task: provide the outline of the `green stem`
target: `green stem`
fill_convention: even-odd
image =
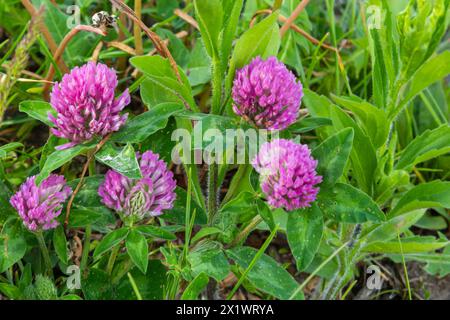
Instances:
[[[87,264],[89,256],[90,242],[91,235],[92,233],[92,229],[91,225],[87,225],[85,229],[84,241],[83,245],[82,258],[80,263],[80,267],[82,272],[85,271]],[[94,176],[96,173],[95,159],[93,156],[88,165],[88,168],[89,176]],[[88,162],[91,156],[89,152],[87,155],[87,160]]]
[[[80,265],[80,268],[82,272],[84,271],[87,265],[88,257],[89,257],[90,241],[92,230],[91,226],[89,224],[87,227],[86,225],[85,233],[84,237],[85,237],[83,246],[82,257]]]
[[[410,283],[407,269],[405,261],[402,243],[400,237],[400,235],[397,231],[397,236],[400,247],[400,250],[402,259],[402,263],[404,271],[405,276],[405,280],[408,292],[408,299],[412,301],[412,297]]]
[[[234,295],[241,285],[246,278],[248,274],[253,268],[254,266],[261,257],[275,236],[280,225],[276,225],[274,229],[266,240],[262,246],[258,251],[242,275],[239,280],[234,287],[227,297],[226,300],[230,300]]]
[[[246,164],[242,164],[244,165],[239,165],[238,169],[234,176],[227,192],[224,198],[222,203],[226,203],[233,198],[237,191],[243,178],[247,171],[252,169],[250,165]]]
[[[216,58],[214,60],[213,58],[212,81],[212,102],[211,113],[214,114],[219,114],[220,112],[222,93],[222,76],[220,60]]]
[[[116,259],[120,249],[120,244],[119,244],[112,249],[110,257],[108,261],[107,268],[106,267],[106,271],[110,276],[112,273],[115,262]]]
[[[231,244],[231,247],[233,247],[239,244],[242,240],[246,238],[251,231],[260,223],[263,221],[263,220],[260,215],[257,215],[257,216],[253,218],[249,224],[238,234]]]
[[[95,158],[92,158],[92,159],[89,164],[88,171],[89,172],[89,176],[94,176],[96,173]]]
[[[190,240],[192,232],[193,222],[191,224],[191,210],[192,186],[191,181],[192,180],[188,179],[187,194],[186,206],[185,217],[185,240],[182,258],[182,260],[180,264],[181,268],[187,261],[187,258],[189,250]],[[189,176],[191,176],[191,170],[189,170]]]
[[[131,285],[136,296],[139,301],[143,300],[142,295],[141,295],[139,290],[134,279],[130,273],[128,271],[127,275],[129,279]]]
[[[39,244],[42,255],[47,271],[48,276],[52,278],[53,278],[53,274],[52,265],[48,249],[46,245],[44,237],[42,231],[40,231],[35,233],[37,239]]]

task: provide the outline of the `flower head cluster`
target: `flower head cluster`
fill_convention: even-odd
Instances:
[[[59,137],[68,139],[71,142],[57,148],[64,149],[89,140],[96,136],[104,136],[111,132],[116,131],[124,124],[127,118],[127,114],[120,115],[121,110],[130,103],[130,96],[127,89],[118,99],[115,99],[115,91],[118,81],[114,70],[101,63],[90,62],[80,67],[75,67],[70,73],[65,75],[60,83],[56,83],[51,94],[51,105],[57,112],[56,117],[49,113],[49,119],[56,127],[51,129],[53,134]]]
[[[277,139],[271,142],[266,143],[262,146],[258,154],[253,161],[253,165],[256,170],[261,176],[261,187],[267,198],[268,202],[272,207],[279,208],[284,208],[289,211],[310,206],[311,202],[315,201],[319,188],[314,186],[322,181],[322,177],[316,174],[317,161],[312,158],[308,146],[296,143],[292,141],[283,139]]]
[[[36,176],[29,177],[20,187],[19,191],[9,200],[12,205],[17,211],[19,215],[22,219],[25,226],[32,232],[51,229],[58,226],[57,217],[61,214],[62,206],[73,190],[67,185],[63,176],[52,174],[38,186],[35,183]]]
[[[303,94],[303,88],[301,83],[297,81],[295,75],[287,69],[285,65],[277,60],[275,57],[271,57],[264,61],[258,56],[248,65],[237,71],[234,82],[232,91],[234,112],[259,128],[271,130],[281,130],[287,127],[297,119]]]
[[[158,155],[148,151],[140,155],[140,167],[143,178],[139,179],[131,179],[111,170],[107,171],[105,180],[100,186],[98,192],[106,206],[122,214],[127,217],[132,216],[141,219],[146,215],[157,216],[162,214],[164,209],[171,209],[176,196],[175,192],[176,182],[173,178],[173,173],[169,171],[164,161],[160,160]]]

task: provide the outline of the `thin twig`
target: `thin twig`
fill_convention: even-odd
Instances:
[[[315,45],[319,45],[319,46],[332,51],[336,53],[338,58],[338,62],[341,70],[345,69],[344,68],[343,62],[340,53],[339,49],[325,43],[321,43],[321,41],[315,38],[295,24],[290,24],[290,28],[301,35],[309,41]],[[272,14],[273,11],[269,9],[262,9],[264,10],[260,10],[256,11],[251,20],[250,25],[251,26],[253,26],[256,21],[257,16],[261,15],[262,14]],[[280,14],[278,20],[283,23],[284,23],[289,19],[284,16]]]
[[[196,20],[191,16],[185,12],[177,8],[177,9],[174,10],[174,14],[194,27],[195,29],[199,30],[199,26]]]
[[[164,57],[168,59],[173,70],[179,82],[182,83],[181,77],[179,72],[178,67],[173,57],[167,47],[156,33],[152,31],[136,16],[135,12],[124,3],[123,3],[118,0],[109,0],[113,5],[118,8],[124,13],[140,27],[147,35],[154,45],[159,54]]]
[[[125,52],[132,56],[139,55],[143,54],[141,53],[138,54],[136,50],[129,46],[121,42],[115,41],[110,41],[112,42],[108,42],[107,45],[109,47],[113,47]]]
[[[280,31],[281,37],[283,37],[287,31],[288,30],[290,29],[291,25],[293,25],[294,21],[305,8],[309,2],[309,0],[302,0],[292,13],[287,19]]]
[[[23,70],[22,73],[23,74],[34,78],[38,80],[44,80],[44,78],[37,74],[33,72],[27,70]]]
[[[180,39],[185,37],[189,34],[185,31],[181,31],[174,35]],[[137,78],[137,77],[139,73],[138,69],[134,69],[134,70],[131,75],[132,75],[133,78]],[[151,56],[156,54],[157,53],[157,49],[153,49],[148,53],[145,55]],[[133,54],[132,52],[128,52],[122,48],[118,46],[115,47],[126,52],[132,55],[135,55],[135,53]],[[168,45],[170,40],[166,39],[162,41],[164,42],[164,44]],[[132,49],[131,46],[130,48]]]
[[[97,28],[87,25],[78,25],[65,35],[65,36],[57,49],[56,53],[54,55],[54,59],[56,63],[60,60],[65,49],[70,41],[77,33],[81,31],[85,31],[95,33],[103,36],[107,35],[105,31],[99,28]],[[53,64],[51,64],[49,70],[45,79],[47,81],[52,81],[55,73],[55,70]],[[49,85],[45,85],[43,89],[45,96],[50,86]]]
[[[100,41],[97,45],[93,52],[93,53],[91,57],[91,61],[97,62],[98,59],[101,51],[103,47],[103,41]]]
[[[109,139],[111,135],[111,133],[106,136],[98,143],[93,151],[88,154],[86,163],[85,164],[82,170],[81,176],[79,181],[67,204],[66,214],[64,224],[64,229],[66,230],[69,222],[70,212],[75,196],[76,196],[80,189],[84,180],[84,178],[89,167],[89,165],[95,155],[103,146]]]

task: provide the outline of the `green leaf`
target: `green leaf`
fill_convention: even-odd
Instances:
[[[210,235],[217,234],[221,232],[221,230],[215,227],[205,227],[198,231],[191,239],[191,243],[195,243],[196,242],[202,238]]]
[[[65,264],[67,264],[68,260],[69,253],[68,250],[67,241],[64,230],[62,226],[59,226],[54,230],[53,235],[53,242],[55,250],[56,253],[61,261]]]
[[[148,225],[140,225],[142,226],[138,226],[135,228],[139,233],[150,236],[155,238],[167,240],[175,240],[177,237],[172,233],[159,227]]]
[[[145,78],[140,85],[140,93],[143,103],[150,109],[160,104],[165,103],[170,103],[168,102],[177,103],[183,105],[183,100],[178,93],[172,91],[168,88],[157,82],[152,81],[146,78]]]
[[[260,199],[257,199],[256,202],[259,215],[263,218],[264,222],[269,226],[270,230],[274,230],[275,226],[276,226],[272,211],[271,209],[266,202]]]
[[[23,144],[21,143],[15,142],[11,142],[13,143],[9,143],[2,146],[0,146],[0,159],[6,157],[9,152],[14,150],[23,146]]]
[[[322,117],[310,117],[299,120],[290,126],[289,126],[288,130],[294,133],[302,133],[310,131],[324,126],[328,126],[332,125],[332,123],[331,119]]]
[[[330,100],[323,96],[318,95],[310,90],[305,89],[304,101],[311,115],[315,117],[323,117],[332,119],[333,126],[318,129],[317,132],[323,139],[330,136],[343,129],[352,127],[354,131],[353,146],[350,156],[352,167],[352,174],[358,183],[358,187],[368,194],[372,193],[372,184],[377,164],[377,159],[375,151],[369,138],[354,120],[342,110],[333,104]]]
[[[239,216],[253,216],[257,213],[257,209],[254,205],[257,198],[257,195],[253,193],[244,191],[240,193],[240,194],[222,206],[219,211],[219,214],[224,214],[224,215],[228,213],[235,214]]]
[[[272,258],[264,253],[247,275],[247,279],[257,288],[279,299],[288,300],[298,287],[297,281],[279,264]],[[237,247],[227,251],[227,255],[237,263],[242,269],[247,269],[257,252],[256,249],[248,247]],[[301,292],[295,298],[302,300],[304,299],[303,293]]]
[[[0,292],[7,297],[12,300],[17,300],[20,298],[21,294],[20,289],[17,287],[11,284],[7,283],[0,283]]]
[[[444,51],[444,52],[435,56],[431,58],[421,65],[421,66],[412,77],[409,83],[409,89],[404,99],[402,100],[401,105],[405,104],[426,88],[447,76],[450,72],[450,51]]]
[[[82,298],[75,294],[69,294],[64,296],[63,296],[59,299],[64,300],[82,300]]]
[[[441,207],[446,208],[450,208],[450,182],[444,182],[437,180],[431,182],[420,184],[411,189],[402,196],[395,207],[389,214],[391,217],[400,215],[403,213],[423,208]]]
[[[130,257],[133,262],[142,272],[144,274],[146,273],[148,264],[148,246],[146,238],[142,234],[135,230],[131,230],[128,235],[126,241],[126,245],[127,251]]]
[[[377,159],[375,151],[371,142],[367,135],[365,135],[361,129],[353,119],[339,108],[334,106],[331,111],[331,117],[336,130],[340,128],[353,128],[354,132],[353,147],[350,156],[352,164],[352,171],[361,189],[365,192],[369,194],[371,193],[374,175],[377,165]]]
[[[12,193],[2,179],[0,179],[0,223],[2,222],[2,218],[6,218],[9,215],[14,213],[15,209],[11,206],[10,201],[10,199],[12,195]]]
[[[159,85],[172,94],[178,97],[188,104],[193,111],[198,111],[198,108],[192,95],[191,87],[187,78],[183,71],[178,67],[181,79],[181,84],[177,77],[168,60],[159,56],[138,56],[130,59],[130,63],[145,75],[147,79]]]
[[[224,152],[227,146],[227,141],[229,140],[229,145],[234,145],[234,141],[240,133],[245,134],[245,130],[240,130],[243,132],[238,132],[239,125],[236,119],[231,117],[219,115],[189,112],[189,110],[176,114],[176,118],[188,119],[196,121],[193,131],[191,144],[193,149],[201,149],[203,150],[217,146],[218,147],[222,146],[222,150],[216,150],[217,153]],[[200,140],[195,138],[198,136],[204,137]],[[235,135],[230,135],[228,132],[235,133]]]
[[[438,240],[431,236],[424,237],[416,236],[412,236],[414,237],[401,238],[401,246],[398,240],[385,241],[381,241],[373,242],[366,246],[362,250],[363,252],[376,253],[386,254],[393,253],[400,254],[419,253],[433,251],[445,247],[450,243],[447,240],[441,239]]]
[[[95,154],[95,158],[100,162],[108,166],[117,172],[132,179],[138,179],[142,177],[139,166],[134,149],[130,143],[121,149],[115,147],[112,142],[108,142],[102,147],[100,151]]]
[[[190,83],[192,87],[202,84],[208,83],[211,79],[211,60],[206,51],[202,42],[201,41],[197,41],[190,55],[188,63],[186,69],[186,73],[188,77]]]
[[[216,242],[209,241],[209,242],[199,244],[189,253],[188,258],[194,276],[204,273],[218,281],[222,281],[230,272],[230,267],[227,259],[222,249],[220,244]]]
[[[228,202],[219,210],[218,214],[215,215],[214,226],[222,230],[221,239],[223,242],[228,243],[234,239],[238,231],[237,224],[244,223],[249,221],[258,214],[257,207],[255,202],[257,197],[255,194],[248,192],[241,192],[241,193]]]
[[[105,179],[104,175],[86,177],[83,181],[82,187],[74,198],[73,207],[71,211],[69,222],[70,224],[82,227],[88,225],[92,225],[92,228],[97,231],[103,233],[107,233],[111,231],[111,227],[115,225],[116,221],[115,214],[105,207],[98,193],[99,186]],[[69,186],[74,190],[79,182],[79,178],[68,182]],[[72,220],[72,215],[74,216]]]
[[[69,220],[69,228],[83,228],[89,225],[94,224],[101,219],[104,214],[100,212],[94,208],[84,208],[79,207],[71,209]]]
[[[350,185],[341,183],[337,183],[332,190],[319,193],[319,206],[326,215],[339,222],[352,223],[363,223],[369,221],[373,221],[378,222],[386,220],[385,216],[376,203],[366,194],[360,190]]]
[[[312,156],[318,161],[317,170],[318,174],[323,177],[323,181],[320,186],[324,188],[328,188],[333,186],[343,174],[351,151],[354,136],[354,132],[352,128],[347,128],[328,138],[312,151]]]
[[[188,286],[183,293],[181,297],[181,300],[193,300],[197,299],[199,294],[204,290],[209,282],[209,278],[207,274],[203,272],[202,272],[196,276],[193,281],[190,282]]]
[[[62,150],[57,150],[50,154],[47,158],[40,173],[36,179],[36,183],[39,184],[51,174],[52,172],[65,164],[75,157],[87,151],[95,146],[97,142],[93,141],[88,143],[74,146],[74,147]]]
[[[162,103],[128,121],[118,132],[112,135],[111,140],[124,143],[140,143],[159,130],[165,128],[168,122],[169,117],[170,117],[184,109],[182,105],[175,103]]]
[[[406,230],[411,226],[417,222],[424,214],[426,210],[415,210],[394,217],[380,224],[377,224],[366,231],[364,233],[361,237],[361,243],[366,243],[367,245],[374,242],[387,241],[392,239]]]
[[[218,57],[219,51],[219,35],[222,29],[223,17],[224,16],[222,7],[221,0],[212,0],[206,1],[198,0],[194,0],[194,4],[195,8],[196,16],[205,47],[210,57]]]
[[[112,283],[111,278],[105,271],[98,269],[94,268],[90,268],[86,277],[82,276],[81,279],[81,288],[83,292],[85,300],[110,300],[114,299],[114,289]]]
[[[372,77],[373,95],[376,105],[380,108],[385,108],[388,94],[389,84],[388,74],[386,71],[386,60],[383,53],[383,43],[380,34],[381,30],[371,29],[369,33],[370,45],[370,49],[373,66]],[[387,57],[389,62],[390,57]]]
[[[444,125],[432,130],[427,130],[413,140],[402,152],[400,158],[395,167],[398,169],[410,170],[417,164],[450,152],[450,126],[446,125]]]
[[[260,56],[264,59],[270,56],[277,56],[281,41],[280,36],[279,29],[277,21],[278,17],[278,13],[274,13],[269,16],[248,30],[237,40],[230,62],[230,67],[227,81],[229,87],[231,87],[231,83],[234,78],[235,70],[242,67],[250,62],[252,58]]]
[[[312,261],[319,247],[322,236],[324,225],[322,212],[315,203],[309,208],[294,211],[288,213],[287,234],[288,242],[293,255],[296,260],[298,270],[305,270]]]
[[[52,128],[54,125],[48,118],[48,114],[51,113],[56,116],[56,112],[48,102],[42,101],[33,101],[29,100],[20,102],[19,107],[19,111],[27,114],[31,117],[40,121]]]
[[[441,254],[437,254],[433,253],[431,254],[434,260],[435,261],[426,261],[428,265],[424,268],[428,273],[433,275],[437,275],[441,277],[444,277],[450,273],[450,246],[446,246],[442,253]]]
[[[12,266],[17,262],[23,258],[27,250],[27,246],[21,224],[23,223],[18,219],[10,219],[3,227],[3,229],[0,234],[0,273],[2,273]]]
[[[385,113],[384,110],[380,109],[365,101],[355,96],[351,97],[339,97],[332,95],[334,101],[341,106],[351,111],[357,118],[359,120],[367,135],[371,140],[375,148],[383,146],[387,139],[389,132],[389,122]]]
[[[129,230],[126,228],[122,228],[113,231],[105,236],[95,249],[94,254],[94,258],[97,259],[104,253],[108,251],[117,245],[127,237]]]
[[[67,140],[62,138],[57,137],[52,134],[50,134],[48,139],[43,148],[42,147],[41,155],[39,161],[39,169],[42,170],[49,155],[54,152],[56,147],[63,144],[67,142]]]
[[[433,230],[442,230],[448,228],[447,221],[444,217],[439,215],[437,216],[431,214],[431,212],[428,212],[414,225],[422,229]]]
[[[142,274],[142,272],[136,268],[133,268],[130,272],[143,299],[146,300],[159,300],[164,299],[164,293],[167,282],[167,276],[165,267],[160,260],[149,260],[146,274]],[[118,285],[115,286],[116,297],[114,298],[121,300],[136,300],[134,291],[127,277],[126,276],[121,279]]]
[[[233,41],[235,38],[236,31],[244,1],[242,0],[222,0],[223,9],[224,13],[224,18],[222,36],[221,41],[222,39],[221,49],[220,53],[222,62],[222,70],[226,70],[227,65],[229,60],[232,48]]]

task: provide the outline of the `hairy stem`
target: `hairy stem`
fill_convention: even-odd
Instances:
[[[217,209],[217,187],[216,183],[217,177],[217,166],[218,165],[213,162],[209,167],[208,176],[208,224],[211,225],[214,223],[214,220]]]
[[[213,61],[213,66],[212,73],[213,71],[212,84],[212,100],[211,113],[214,114],[218,114],[220,113],[222,94],[222,74],[220,65],[220,60],[215,58]]]
[[[42,231],[40,231],[35,233],[36,237],[38,241],[39,245],[41,251],[45,266],[47,270],[47,275],[52,278],[53,278],[53,274],[52,265],[49,253]]]

